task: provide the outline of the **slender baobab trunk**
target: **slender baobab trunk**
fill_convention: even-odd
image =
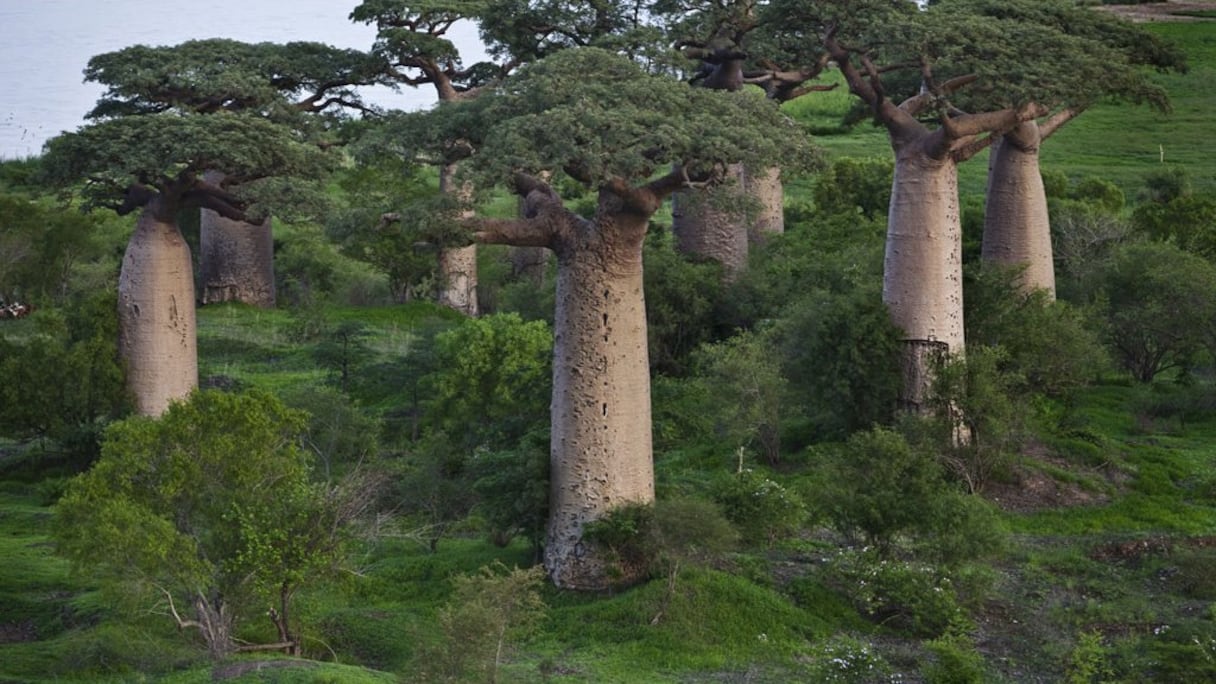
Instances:
[[[747,194],[759,203],[758,214],[750,224],[748,235],[750,244],[762,244],[768,237],[784,233],[784,197],[780,167],[768,167],[761,169],[748,169],[745,173],[745,183]]]
[[[475,244],[463,247],[449,248],[441,248],[438,257],[439,287],[438,302],[442,305],[470,316],[477,316],[479,312],[477,296],[478,273],[477,268],[477,252]],[[455,164],[447,164],[440,168],[440,193],[460,193],[466,190],[455,187],[454,176],[456,169]]]
[[[1020,282],[1024,290],[1045,290],[1054,300],[1055,286],[1053,255],[1047,202],[1039,164],[1040,131],[1037,122],[1027,121],[997,139],[991,146],[982,249],[983,262],[1009,266],[1025,266]]]
[[[961,264],[961,227],[957,187],[957,164],[952,158],[934,159],[920,152],[914,144],[898,149],[889,212],[884,264],[883,299],[895,324],[902,329],[907,343],[904,363],[906,380],[903,401],[907,410],[918,411],[923,407],[933,376],[931,365],[934,355],[962,353],[964,345],[962,273]]]
[[[276,301],[272,225],[269,217],[256,224],[226,218],[209,209],[202,209],[200,220],[200,253],[202,288],[201,297],[203,304],[234,301],[265,308],[274,308]]]
[[[126,366],[128,388],[139,414],[153,416],[162,414],[173,401],[186,398],[198,385],[195,304],[191,252],[169,212],[164,210],[162,201],[158,199],[148,204],[142,211],[124,256],[119,283],[119,352]]]

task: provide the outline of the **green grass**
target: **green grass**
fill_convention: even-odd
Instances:
[[[1211,113],[1216,110],[1216,24],[1207,22],[1149,23],[1149,29],[1184,46],[1191,69],[1185,74],[1155,74],[1151,77],[1169,91],[1174,112],[1165,115],[1142,105],[1109,102],[1097,105],[1067,125],[1042,145],[1041,160],[1042,168],[1063,171],[1072,179],[1095,177],[1114,181],[1133,201],[1146,175],[1165,166],[1185,169],[1197,193],[1216,193],[1216,146]],[[846,131],[839,126],[841,117],[852,105],[852,96],[842,84],[834,90],[809,94],[786,105],[787,112],[805,124],[831,158],[844,156],[890,158],[891,153],[885,130],[863,122]],[[987,151],[959,166],[960,195],[982,195],[986,184]],[[840,83],[840,76],[833,74],[824,81]]]

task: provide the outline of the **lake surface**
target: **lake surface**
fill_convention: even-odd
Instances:
[[[209,0],[201,3],[176,0],[0,0],[0,160],[38,155],[45,141],[63,131],[76,129],[102,92],[100,85],[83,82],[82,72],[91,56],[137,44],[170,45],[193,39],[221,37],[251,42],[311,40],[341,47],[369,49],[375,37],[374,27],[351,23],[347,17],[359,0]],[[386,88],[367,90],[366,97],[379,106],[414,110],[434,103],[433,90],[407,88],[395,93]],[[468,64],[484,58],[474,24],[457,25],[451,35]]]

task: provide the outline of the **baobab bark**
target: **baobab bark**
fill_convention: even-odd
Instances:
[[[745,169],[745,186],[747,194],[759,204],[758,213],[749,226],[748,237],[750,244],[763,244],[770,236],[784,234],[784,197],[780,167],[769,167],[760,169]]]
[[[477,252],[475,244],[462,247],[440,248],[438,256],[439,283],[438,302],[442,305],[470,316],[477,316],[479,312],[477,297]],[[465,189],[457,187],[454,180],[456,168],[454,164],[447,164],[441,167],[439,179],[440,193],[466,193]]]
[[[716,262],[722,265],[724,279],[731,282],[746,269],[748,257],[749,229],[746,223],[746,213],[720,195],[728,190],[742,194],[745,182],[745,173],[742,164],[732,164],[725,177],[734,180],[734,187],[729,190],[717,189],[689,189],[676,194],[672,201],[672,229],[677,250],[684,254]]]
[[[1043,140],[1077,114],[1069,109],[1056,114],[1041,125],[1035,121],[1027,121],[995,139],[991,147],[981,259],[986,263],[1024,267],[1020,283],[1023,291],[1043,290],[1054,300],[1055,295],[1054,258],[1047,201],[1040,170],[1039,150]]]
[[[274,308],[276,301],[272,222],[270,216],[258,223],[245,222],[226,218],[209,209],[202,209],[200,219],[200,240],[201,300],[203,305],[234,301],[264,308]]]
[[[198,385],[198,373],[194,285],[191,252],[165,203],[158,198],[152,200],[143,208],[124,255],[119,282],[119,353],[125,365],[127,384],[138,414],[157,417],[174,401],[186,398]]]
[[[622,183],[601,191],[597,216],[589,221],[565,209],[550,188],[534,179],[520,177],[516,189],[528,198],[528,218],[512,220],[476,220],[478,242],[549,247],[557,257],[557,280],[551,432],[550,514],[543,561],[551,579],[558,587],[582,590],[603,590],[614,584],[640,580],[639,568],[620,568],[624,575],[610,578],[604,551],[582,539],[586,524],[625,504],[647,504],[654,501],[649,365],[643,284],[642,247],[650,218],[675,185],[671,176],[635,190]]]
[[[853,93],[870,106],[877,122],[886,127],[895,158],[884,261],[883,300],[894,322],[904,333],[903,375],[905,382],[900,401],[905,410],[918,413],[927,410],[926,400],[935,377],[933,359],[946,355],[960,356],[964,350],[964,325],[961,260],[961,224],[958,197],[957,166],[981,148],[973,144],[980,135],[1006,133],[1041,110],[1036,105],[974,114],[941,114],[938,128],[930,129],[917,118],[935,98],[931,93],[920,94],[898,105],[885,97],[879,69],[864,56],[856,56],[862,67],[854,63],[854,55],[829,35],[824,42]],[[939,94],[951,93],[976,79],[972,76],[963,76],[940,85]]]
[[[748,259],[749,235],[748,212],[739,210],[737,204],[720,195],[724,192],[744,193],[746,186],[745,170],[741,164],[731,164],[724,178],[734,180],[732,189],[714,188],[684,189],[672,198],[672,227],[676,249],[682,253],[702,259],[716,261],[723,266],[722,276],[725,281],[733,281],[745,270]],[[731,92],[740,90],[745,82],[743,67],[746,54],[732,47],[721,48],[701,47],[685,50],[686,56],[702,59],[702,71],[693,79],[700,87]]]

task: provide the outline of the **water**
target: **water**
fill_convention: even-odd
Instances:
[[[374,27],[350,22],[347,17],[358,0],[210,0],[202,3],[173,0],[0,0],[0,160],[38,155],[45,141],[63,131],[76,129],[102,92],[101,86],[83,82],[82,72],[90,56],[137,44],[171,45],[192,39],[222,37],[250,42],[308,40],[342,47],[369,49],[374,39]],[[386,88],[366,90],[367,99],[381,106],[412,110],[434,103],[433,91],[425,87],[394,92]],[[457,25],[451,35],[468,64],[484,58],[474,25]]]

